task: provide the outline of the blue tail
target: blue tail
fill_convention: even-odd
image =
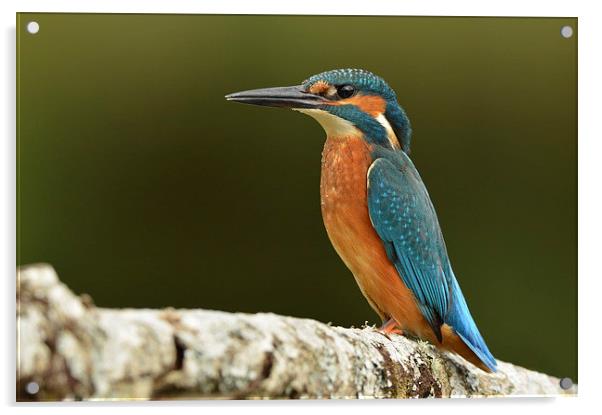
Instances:
[[[489,350],[474,321],[470,313],[464,297],[455,277],[452,271],[452,304],[445,318],[445,322],[452,327],[458,335],[464,342],[492,372],[497,372],[497,362]]]

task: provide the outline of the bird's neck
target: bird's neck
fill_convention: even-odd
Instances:
[[[400,148],[400,144],[391,125],[383,113],[370,115],[364,113],[356,114],[356,123],[353,122],[324,110],[316,109],[295,109],[298,111],[311,116],[318,121],[325,131],[328,137],[337,138],[342,138],[359,137],[373,144],[379,145],[397,150]]]
[[[318,121],[325,131],[328,137],[351,137],[356,136],[361,137],[363,134],[352,122],[334,115],[326,111],[318,109],[295,109],[298,111],[310,116]]]

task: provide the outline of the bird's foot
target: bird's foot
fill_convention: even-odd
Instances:
[[[402,330],[398,325],[396,321],[392,318],[390,318],[382,324],[380,328],[377,330],[379,331],[388,337],[392,334],[400,335],[404,335]]]

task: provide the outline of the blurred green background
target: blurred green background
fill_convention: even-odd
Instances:
[[[453,266],[477,322],[493,353],[499,358],[537,370],[577,379],[577,163],[576,38],[562,38],[561,26],[578,24],[573,18],[498,18],[22,14],[18,18],[18,264],[49,261],[72,290],[89,293],[98,305],[109,307],[191,307],[248,312],[272,312],[355,326],[379,322],[328,241],[320,215],[319,190],[320,158],[325,134],[314,120],[292,111],[261,108],[225,102],[224,94],[251,88],[297,84],[316,72],[343,67],[362,67],[383,76],[396,91],[414,126],[413,158],[436,206]],[[40,32],[32,36],[24,28],[32,19],[40,23]]]

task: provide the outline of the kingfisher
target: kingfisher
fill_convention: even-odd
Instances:
[[[299,85],[256,89],[226,95],[226,100],[255,105],[288,108],[311,116],[321,124],[327,135],[322,154],[320,188],[322,218],[329,238],[335,250],[352,273],[363,295],[382,321],[381,331],[386,334],[403,334],[425,340],[443,349],[455,352],[485,372],[495,372],[497,363],[487,346],[475,323],[451,266],[443,236],[435,210],[424,183],[409,156],[412,130],[406,113],[398,103],[396,92],[380,77],[363,69],[337,69],[313,75]]]

